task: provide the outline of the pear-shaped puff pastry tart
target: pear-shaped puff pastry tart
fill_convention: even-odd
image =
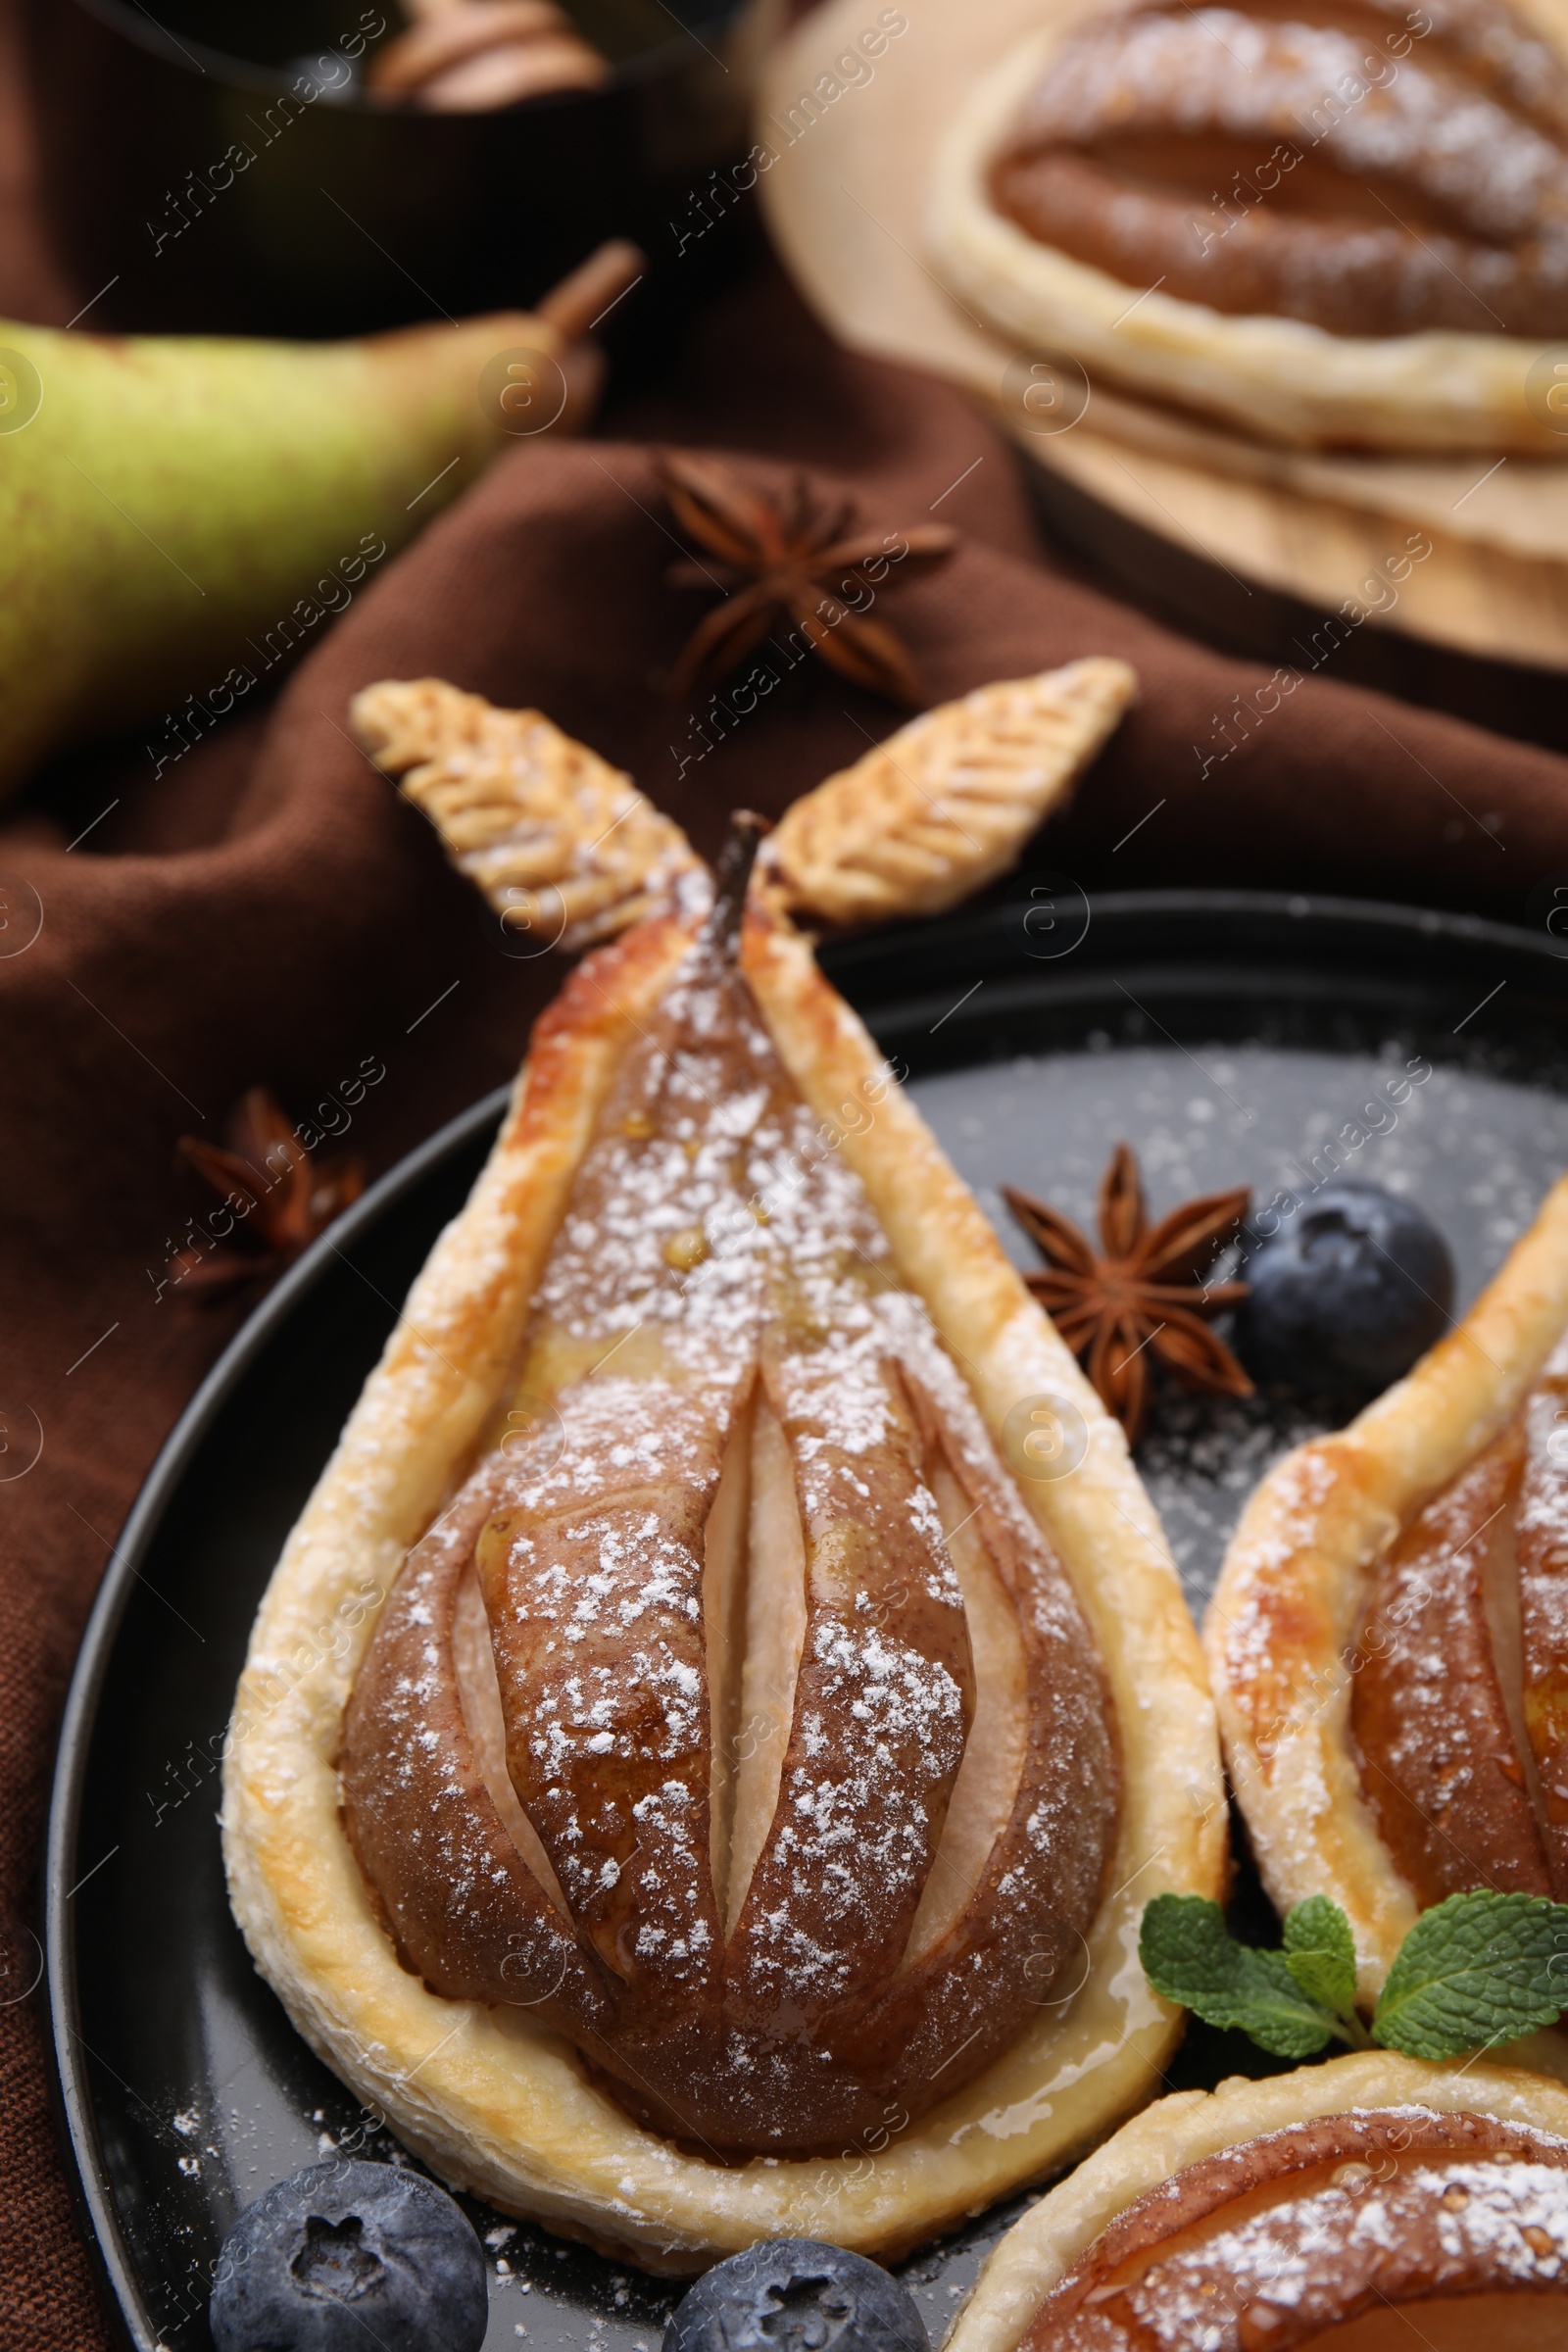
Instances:
[[[980,80],[939,150],[927,212],[931,259],[961,301],[1025,349],[1076,359],[1092,379],[1188,409],[1274,443],[1406,452],[1493,450],[1561,456],[1557,420],[1547,404],[1554,351],[1568,328],[1568,25],[1552,0],[1225,0],[1217,6],[1148,0],[1107,7],[1054,0],[1041,25]]]
[[[1260,2081],[1231,2079],[1214,2091],[1167,2095],[1130,2122],[1017,2222],[992,2254],[948,2342],[948,2352],[1286,2352],[1307,2345],[1331,2352],[1563,2352],[1568,2345],[1568,2090],[1524,2070],[1432,2064],[1374,2051]]]
[[[1233,1541],[1205,1622],[1205,1642],[1233,1784],[1268,1891],[1281,1911],[1309,1894],[1328,1893],[1350,1918],[1363,1994],[1374,1997],[1416,1912],[1457,1891],[1488,1887],[1568,1899],[1568,1179],[1562,1181],[1472,1310],[1411,1371],[1341,1432],[1303,1445],[1275,1467],[1250,1498]],[[1568,2042],[1557,2030],[1528,2044],[1535,2062],[1568,2074]]]
[[[1214,1716],[1175,1575],[1123,1441],[806,941],[735,854],[715,897],[694,863],[671,905],[587,958],[541,1019],[491,1161],[420,1277],[268,1590],[238,1695],[225,1778],[224,1837],[233,1906],[258,1963],[314,2047],[446,2179],[657,2268],[689,2269],[765,2233],[808,2233],[885,2252],[906,2246],[1094,2139],[1150,2091],[1180,2022],[1147,1987],[1135,1954],[1142,1905],[1162,1888],[1215,1892],[1225,1857]],[[1068,1476],[1040,1478],[1028,1447],[1041,1412],[1082,1435]]]

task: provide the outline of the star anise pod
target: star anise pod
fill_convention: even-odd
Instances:
[[[670,690],[679,697],[730,674],[783,618],[791,621],[820,658],[854,682],[911,708],[923,708],[928,698],[904,643],[886,622],[857,606],[940,566],[953,552],[957,536],[944,526],[919,526],[895,533],[853,533],[858,509],[851,500],[822,504],[800,475],[779,498],[748,483],[733,469],[712,459],[667,452],[661,461],[662,483],[676,520],[714,562],[680,564],[669,574],[672,585],[726,588],[727,600],[700,623],[675,665]]]
[[[230,1222],[223,1232],[249,1236],[255,1247],[209,1250],[191,1246],[179,1251],[172,1264],[172,1281],[185,1292],[211,1297],[279,1274],[365,1190],[365,1167],[357,1156],[343,1155],[318,1165],[280,1105],[265,1088],[249,1089],[230,1117],[227,1150],[189,1135],[179,1138],[179,1152],[222,1199]]]
[[[1205,1319],[1245,1298],[1250,1285],[1239,1280],[1209,1285],[1202,1278],[1234,1241],[1250,1202],[1250,1191],[1242,1187],[1195,1198],[1150,1227],[1136,1157],[1126,1143],[1117,1144],[1102,1182],[1098,1205],[1101,1250],[1066,1216],[1023,1192],[1003,1187],[1011,1210],[1052,1269],[1024,1278],[1085,1367],[1100,1396],[1135,1445],[1145,1429],[1152,1397],[1151,1357],[1199,1393],[1243,1396],[1252,1393],[1252,1383],[1233,1353],[1208,1327]]]

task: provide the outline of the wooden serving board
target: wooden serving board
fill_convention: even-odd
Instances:
[[[932,154],[969,89],[1005,50],[1053,16],[1080,16],[1101,0],[953,0],[881,12],[868,0],[827,0],[768,59],[761,77],[757,135],[776,156],[758,180],[772,236],[804,294],[833,332],[851,348],[950,376],[984,401],[1037,467],[1047,513],[1094,505],[1187,559],[1183,575],[1228,574],[1227,604],[1269,590],[1330,613],[1349,605],[1366,624],[1492,661],[1568,671],[1568,445],[1563,460],[1341,456],[1286,451],[1096,383],[1077,422],[1052,434],[1030,429],[1018,396],[1018,350],[949,294],[926,261],[922,221]],[[1530,12],[1565,40],[1564,0],[1535,0]],[[906,24],[871,58],[864,38],[894,14]]]

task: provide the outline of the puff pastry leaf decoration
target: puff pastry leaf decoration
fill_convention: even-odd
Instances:
[[[1027,678],[989,685],[923,714],[793,805],[763,851],[762,877],[782,905],[828,925],[850,926],[946,910],[1008,869],[1039,823],[1066,799],[1137,695],[1136,673],[1122,661],[1098,656]],[[361,744],[434,824],[454,864],[478,886],[510,931],[571,954],[615,934],[666,903],[679,882],[702,869],[683,833],[616,770],[536,711],[507,711],[436,679],[379,682],[355,696],[350,715]]]
[[[363,747],[434,824],[454,865],[476,884],[510,930],[571,953],[613,935],[651,910],[698,861],[681,830],[639,793],[629,778],[534,710],[505,710],[437,679],[377,682],[353,698],[350,720]]]
[[[734,951],[745,874],[731,871],[689,960],[623,1066],[581,1164],[543,1278],[515,1384],[535,1433],[490,1452],[408,1567],[379,1625],[347,1713],[342,1767],[348,1829],[409,1963],[441,1992],[504,2004],[522,1997],[585,2052],[635,2115],[675,2137],[733,2152],[823,2147],[927,2106],[978,2070],[1069,1970],[1099,1902],[1116,1824],[1118,1756],[1102,1677],[1067,1576],[1026,1510],[927,1314],[895,1278],[886,1238],[850,1171],[808,1145],[812,1122],[759,1019]]]
[[[1119,659],[1094,657],[1023,679],[991,684],[921,715],[791,807],[764,850],[765,868],[794,909],[835,924],[850,925],[945,911],[1008,869],[1044,816],[1063,802],[1137,695],[1136,673]]]
[[[513,1103],[469,1200],[436,1242],[275,1571],[257,1618],[224,1760],[224,1854],[234,1911],[260,1969],[313,2046],[446,2180],[660,2271],[687,2272],[765,2236],[820,2237],[887,2259],[1061,2164],[1147,2096],[1182,2027],[1136,1963],[1142,1906],[1158,1892],[1221,1893],[1227,1828],[1212,1709],[1178,1578],[1122,1437],[801,929],[745,868],[759,824],[742,825],[716,884],[643,804],[624,822],[676,867],[674,887],[593,869],[564,785],[544,833],[581,921],[609,925],[645,891],[651,912],[577,965],[535,1025]],[[530,721],[430,686],[373,690],[358,713],[390,769],[426,767],[449,839],[481,861],[531,807]],[[616,804],[604,770],[557,737],[558,767]],[[1031,1447],[1045,1417],[1068,1439],[1042,1470]]]

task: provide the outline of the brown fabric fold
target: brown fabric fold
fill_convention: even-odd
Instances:
[[[615,440],[521,447],[360,596],[270,705],[220,729],[159,774],[139,750],[70,761],[0,818],[0,871],[37,893],[44,923],[30,948],[0,959],[8,1147],[0,1157],[0,1326],[6,1338],[5,1401],[36,1412],[45,1436],[37,1467],[0,1490],[0,1921],[15,1937],[30,1921],[54,1731],[85,1611],[150,1458],[241,1311],[158,1296],[157,1278],[201,1194],[174,1154],[182,1132],[216,1139],[241,1091],[263,1082],[298,1116],[367,1055],[387,1067],[347,1139],[378,1170],[514,1068],[560,967],[499,954],[430,832],[348,739],[348,698],[375,677],[439,674],[508,705],[533,704],[623,766],[710,852],[733,803],[772,812],[889,731],[901,715],[812,662],[791,665],[744,711],[730,694],[674,709],[659,684],[706,601],[665,581],[677,550],[656,487],[651,444],[662,437],[753,453],[760,479],[806,463],[890,530],[936,517],[963,533],[950,569],[886,601],[937,698],[1089,653],[1125,654],[1143,678],[1142,702],[1034,858],[1092,887],[1228,882],[1367,894],[1520,916],[1532,885],[1568,861],[1568,761],[1336,682],[1333,656],[1286,689],[1271,668],[1219,657],[1097,593],[1043,559],[1011,459],[958,397],[936,383],[836,353],[782,287],[762,270],[708,326],[672,378],[618,410]],[[0,2309],[13,2352],[104,2342],[44,2107],[42,1994],[0,2008]],[[57,315],[65,294],[27,247],[10,299]]]

